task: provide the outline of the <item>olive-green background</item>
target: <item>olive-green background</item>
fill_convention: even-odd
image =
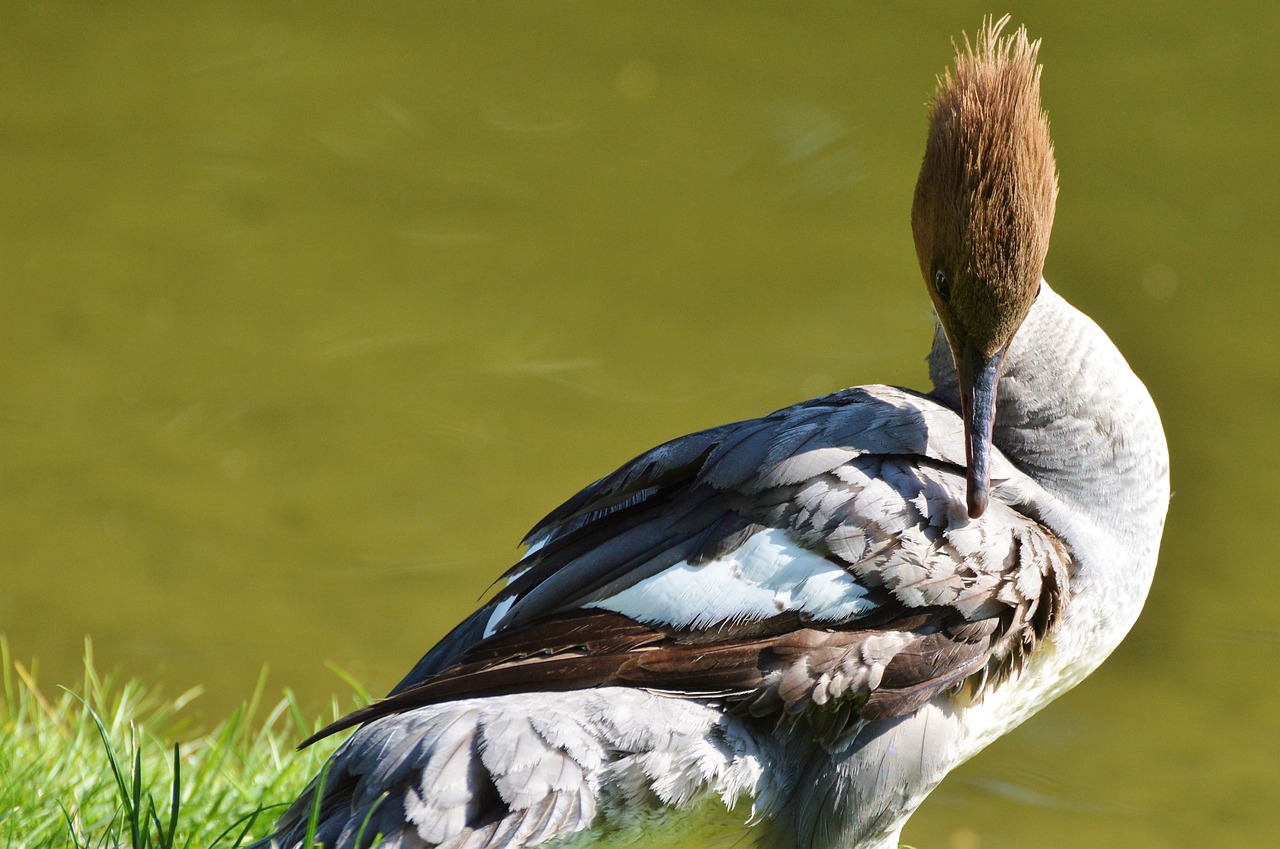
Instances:
[[[102,665],[149,677],[173,694],[202,685],[196,708],[210,722],[247,697],[265,663],[273,691],[292,686],[312,713],[351,694],[326,661],[383,692],[513,563],[522,531],[579,487],[658,441],[854,383],[922,385],[931,324],[910,241],[908,211],[924,134],[924,101],[957,36],[995,8],[973,4],[735,3],[243,4],[6,4],[0,14],[0,628],[47,688],[75,681],[86,634]],[[955,774],[913,820],[904,837],[922,848],[1272,846],[1280,829],[1280,573],[1276,561],[1280,319],[1277,180],[1279,14],[1274,3],[1043,3],[1012,9],[1044,43],[1044,95],[1057,143],[1062,189],[1046,277],[1111,333],[1160,403],[1173,451],[1175,491],[1160,569],[1144,618],[1112,660],[1087,683]]]

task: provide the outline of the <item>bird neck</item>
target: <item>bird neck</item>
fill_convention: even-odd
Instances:
[[[1087,316],[1077,310],[1042,282],[1037,300],[1011,343],[998,389],[993,443],[1017,466],[1050,493],[1068,504],[1076,515],[1088,516],[1099,528],[1134,541],[1159,541],[1169,498],[1167,446],[1158,413],[1148,391],[1104,332]],[[955,369],[945,338],[939,330],[929,360],[935,397],[957,411],[960,407]]]

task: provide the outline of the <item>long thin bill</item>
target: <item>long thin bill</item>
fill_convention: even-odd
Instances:
[[[963,353],[957,371],[960,386],[966,443],[966,457],[967,467],[966,484],[968,515],[972,518],[978,518],[983,514],[989,502],[990,462],[998,380],[1005,350],[1001,349],[989,358],[984,358],[976,350],[970,349]]]

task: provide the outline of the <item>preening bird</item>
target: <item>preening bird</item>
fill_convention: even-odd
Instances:
[[[938,320],[929,365],[934,388],[928,395],[878,384],[847,389],[766,415],[687,435],[650,450],[582,490],[537,524],[498,593],[436,645],[386,698],[355,712],[306,741],[359,725],[265,841],[298,847],[314,809],[319,842],[346,849],[381,838],[386,846],[470,849],[654,844],[725,836],[780,849],[894,849],[904,822],[948,772],[1083,679],[1116,647],[1140,613],[1155,567],[1169,497],[1168,452],[1157,410],[1148,392],[1105,333],[1042,280],[1059,183],[1047,119],[1039,99],[1038,45],[1022,29],[1005,36],[1006,19],[986,23],[938,82],[911,219],[919,265]]]

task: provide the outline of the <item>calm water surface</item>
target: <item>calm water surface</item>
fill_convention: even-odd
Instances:
[[[45,686],[75,682],[85,634],[102,664],[160,681],[171,694],[200,684],[204,717],[214,719],[248,696],[264,663],[273,688],[294,687],[312,712],[350,692],[327,661],[382,692],[465,613],[517,555],[521,533],[574,490],[658,441],[857,382],[922,385],[931,324],[906,221],[924,134],[923,101],[950,55],[949,39],[993,9],[966,4],[912,11],[875,5],[396,5],[322,13],[307,4],[238,4],[139,11],[49,3],[8,10],[0,36],[0,287],[0,624],[19,658],[37,659]],[[1086,4],[1037,4],[1015,10],[1044,42],[1044,91],[1057,142],[1063,186],[1047,277],[1110,332],[1155,394],[1172,440],[1175,493],[1159,576],[1146,613],[1130,639],[1092,680],[956,773],[912,822],[905,837],[923,848],[1269,846],[1280,827],[1280,570],[1275,569],[1280,361],[1275,139],[1280,131],[1273,62],[1280,20],[1269,2],[1103,12]]]

